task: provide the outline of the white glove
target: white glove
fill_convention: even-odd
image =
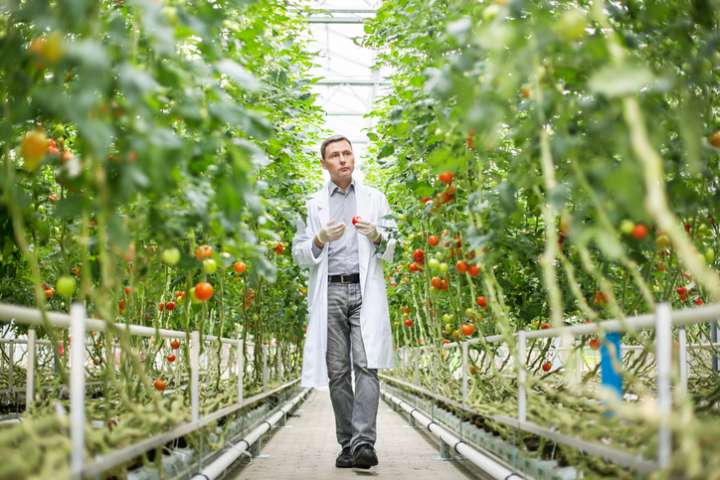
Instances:
[[[366,236],[371,242],[376,243],[381,237],[381,233],[377,230],[376,226],[370,223],[363,220],[358,220],[355,225],[358,232]]]
[[[330,220],[317,234],[317,238],[322,244],[326,244],[330,241],[334,241],[342,237],[344,233],[345,229],[345,224],[335,222],[334,220]]]

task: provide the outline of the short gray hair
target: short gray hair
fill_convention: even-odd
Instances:
[[[325,139],[322,143],[320,149],[321,157],[324,161],[326,148],[329,144],[341,141],[347,141],[350,145],[352,149],[352,144],[348,138],[343,135],[338,134],[329,137]]]

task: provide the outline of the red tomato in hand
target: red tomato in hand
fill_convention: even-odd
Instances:
[[[352,221],[353,226],[354,225],[358,224],[356,223],[362,220],[360,216],[353,216],[351,221]]]

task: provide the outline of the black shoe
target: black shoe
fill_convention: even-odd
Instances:
[[[336,459],[335,466],[339,468],[351,468],[353,465],[353,457],[351,453],[351,448],[347,447],[342,449],[342,450]]]
[[[378,460],[374,449],[371,445],[367,444],[363,444],[358,446],[353,454],[353,466],[357,468],[368,469],[374,466],[378,465]]]

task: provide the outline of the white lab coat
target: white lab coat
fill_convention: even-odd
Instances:
[[[293,240],[292,254],[299,266],[310,268],[308,297],[309,313],[309,323],[305,340],[301,382],[304,387],[323,387],[329,385],[326,362],[327,330],[328,252],[327,245],[317,259],[312,254],[312,239],[329,220],[329,192],[328,183],[307,201],[307,225],[299,223],[297,232]],[[352,225],[347,225],[346,229],[358,236],[358,249],[362,306],[360,316],[361,331],[369,368],[393,368],[393,347],[382,261],[392,261],[397,241],[390,237],[383,255],[377,254],[375,245],[364,236],[356,231]],[[388,217],[391,212],[384,194],[373,188],[363,185],[356,179],[354,183],[357,207],[356,214],[363,219],[375,225],[383,235],[396,226],[394,220]]]

